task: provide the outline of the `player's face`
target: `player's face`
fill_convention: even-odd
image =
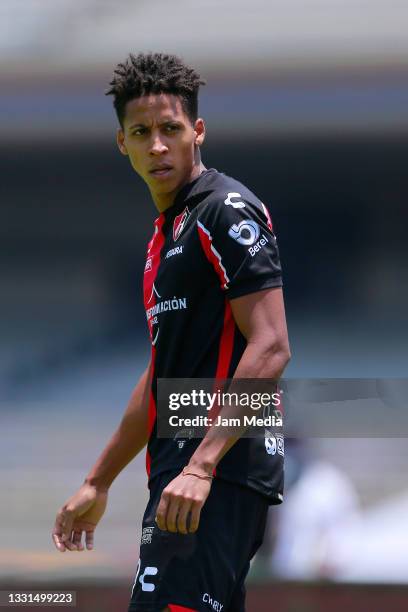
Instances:
[[[164,210],[172,205],[175,196],[182,186],[194,179],[199,173],[200,157],[198,148],[204,140],[205,129],[203,120],[198,118],[193,126],[183,108],[180,98],[171,94],[159,94],[141,97],[127,102],[123,128],[118,131],[118,145],[121,152],[129,157],[133,168],[147,184],[159,210]]]

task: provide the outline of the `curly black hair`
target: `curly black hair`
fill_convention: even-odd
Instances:
[[[174,55],[159,53],[140,53],[136,55],[130,54],[124,63],[119,63],[114,71],[114,76],[110,84],[110,89],[106,90],[106,95],[113,95],[113,102],[119,122],[122,127],[125,114],[126,103],[133,99],[147,95],[164,93],[173,94],[180,97],[183,108],[193,124],[198,115],[198,91],[200,86],[206,83],[195,70],[188,66],[178,57]]]

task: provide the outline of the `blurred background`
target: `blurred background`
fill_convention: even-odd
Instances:
[[[147,496],[143,457],[138,458],[117,480],[92,553],[57,555],[49,536],[57,510],[81,482],[120,419],[132,389],[147,362],[149,351],[141,288],[145,249],[156,213],[147,190],[115,147],[116,120],[110,99],[104,96],[115,65],[131,51],[163,51],[180,54],[208,80],[201,93],[200,114],[206,119],[208,133],[202,156],[205,164],[242,180],[270,208],[281,251],[292,356],[286,377],[406,377],[407,370],[408,251],[406,229],[408,130],[408,5],[400,0],[224,0],[134,2],[130,0],[1,0],[0,9],[1,316],[0,321],[0,588],[72,588],[78,591],[78,610],[125,610],[138,557],[141,518]],[[408,610],[407,439],[331,439],[292,441],[287,444],[286,502],[271,511],[267,540],[252,567],[248,611],[278,609],[283,612]]]

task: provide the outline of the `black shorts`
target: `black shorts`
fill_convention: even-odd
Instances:
[[[163,489],[179,472],[158,475],[150,484],[150,497],[144,516],[139,560],[128,612],[160,612],[169,605],[171,612],[211,612],[245,612],[245,591],[244,582],[249,569],[250,561],[262,542],[268,510],[268,500],[258,493],[247,488],[214,478],[209,496],[202,510],[198,531],[194,534],[184,535],[161,531],[155,523],[156,511]]]

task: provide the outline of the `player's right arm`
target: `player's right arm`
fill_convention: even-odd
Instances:
[[[149,364],[132,393],[128,406],[118,427],[100,456],[90,471],[83,484],[78,490],[62,507],[58,512],[52,534],[53,540],[57,549],[62,552],[66,550],[83,550],[82,538],[84,533],[87,550],[93,548],[94,531],[106,508],[109,488],[116,477],[126,466],[145,446],[148,440],[148,406],[150,393],[151,371]]]

